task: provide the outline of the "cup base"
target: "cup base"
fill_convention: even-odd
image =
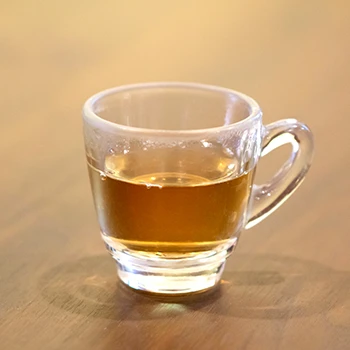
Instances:
[[[233,250],[237,242],[237,238],[232,238],[225,243],[209,251],[204,251],[191,253],[171,254],[162,254],[154,252],[144,252],[131,250],[106,236],[102,235],[108,249],[117,263],[119,279],[133,289],[154,293],[163,294],[183,294],[204,291],[215,286],[220,280],[225,264],[227,258]]]
[[[225,265],[225,260],[220,262],[218,264],[207,266],[204,271],[196,272],[191,272],[186,269],[178,269],[175,271],[170,268],[163,268],[155,269],[151,272],[146,268],[128,264],[117,260],[118,272],[119,277],[125,284],[134,289],[160,294],[184,294],[206,290],[215,286],[220,279]]]

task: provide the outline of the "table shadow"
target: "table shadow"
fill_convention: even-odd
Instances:
[[[38,286],[44,299],[49,303],[66,311],[91,317],[119,320],[145,320],[178,317],[185,312],[189,311],[252,319],[287,319],[312,315],[331,310],[336,306],[349,300],[350,278],[349,272],[335,270],[315,262],[277,255],[258,255],[236,254],[230,259],[220,284],[215,288],[203,293],[181,296],[160,296],[134,291],[117,280],[114,261],[107,255],[92,256],[64,263],[51,269],[41,276]]]

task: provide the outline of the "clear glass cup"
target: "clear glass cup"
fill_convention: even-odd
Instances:
[[[313,150],[313,136],[305,125],[293,119],[283,120],[264,126],[262,122],[262,113],[256,101],[241,93],[220,87],[188,83],[148,83],[117,87],[101,92],[88,99],[83,108],[85,145],[89,173],[94,201],[102,236],[107,248],[117,263],[119,278],[132,288],[150,292],[171,294],[195,292],[213,287],[220,279],[226,260],[237,244],[241,231],[257,224],[283,203],[301,183],[310,166]],[[260,158],[286,142],[293,145],[290,157],[269,183],[257,186],[253,184],[256,166]]]

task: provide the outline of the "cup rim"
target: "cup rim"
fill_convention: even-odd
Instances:
[[[243,127],[253,121],[262,117],[262,112],[257,102],[252,98],[245,94],[232,89],[222,87],[213,85],[199,83],[185,82],[148,82],[146,83],[141,83],[122,85],[103,90],[95,94],[86,100],[83,106],[83,118],[98,128],[108,131],[118,131],[134,133],[152,133],[166,135],[188,135],[219,132],[238,127]],[[93,106],[95,102],[104,97],[122,92],[126,92],[132,90],[142,89],[163,88],[167,88],[171,87],[176,88],[187,88],[217,92],[227,94],[235,95],[247,103],[251,109],[251,113],[245,118],[236,122],[225,125],[214,127],[198,129],[186,129],[182,130],[170,129],[157,129],[129,126],[112,122],[101,117],[93,111]]]

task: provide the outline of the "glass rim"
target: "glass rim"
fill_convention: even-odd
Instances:
[[[83,106],[83,118],[88,120],[97,127],[105,129],[106,131],[111,130],[133,133],[152,133],[166,135],[188,135],[208,133],[213,133],[236,128],[248,124],[262,116],[262,112],[257,102],[252,98],[245,94],[232,89],[213,85],[199,83],[185,82],[150,82],[146,83],[141,83],[122,85],[103,90],[95,94],[86,100]],[[217,92],[228,95],[229,94],[237,96],[248,104],[251,110],[250,114],[242,120],[232,123],[215,127],[196,129],[186,129],[182,130],[172,129],[157,129],[129,126],[112,122],[101,117],[93,111],[93,107],[94,103],[106,96],[134,90],[158,88],[188,88],[198,90]]]

